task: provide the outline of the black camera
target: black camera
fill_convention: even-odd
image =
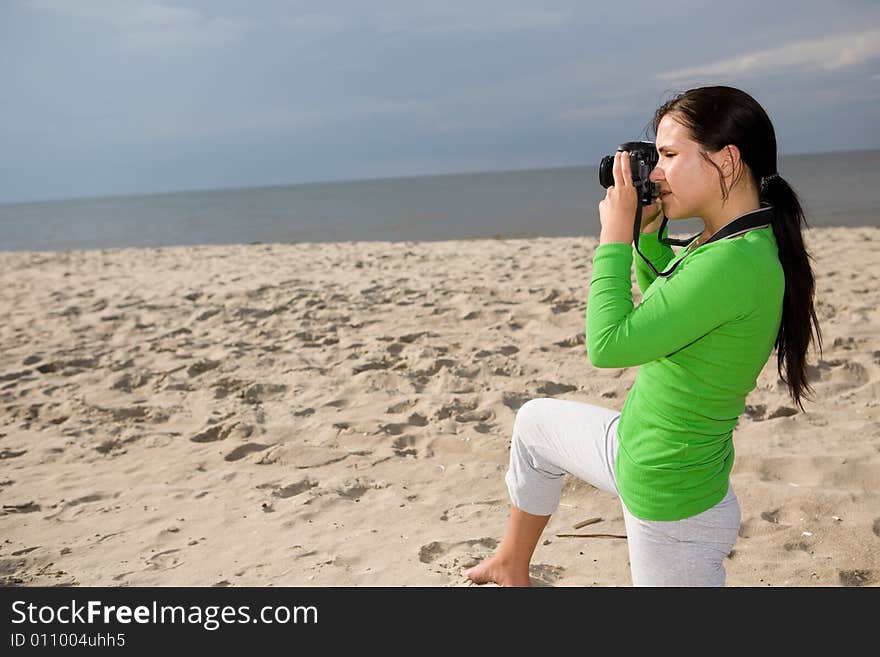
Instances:
[[[659,185],[649,181],[649,175],[658,161],[658,156],[653,142],[643,141],[624,142],[617,148],[618,152],[629,151],[630,167],[634,184],[643,206],[650,205],[659,194]],[[614,156],[604,156],[601,160],[599,166],[599,183],[606,189],[614,184],[613,172]]]

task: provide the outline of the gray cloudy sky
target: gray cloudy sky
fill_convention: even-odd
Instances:
[[[781,153],[880,148],[880,2],[869,1],[715,1],[624,2],[464,0],[286,1],[0,0],[0,202],[440,173],[593,164],[622,141],[640,137],[656,106],[675,92],[705,84],[728,84],[745,89],[762,103],[774,121]]]

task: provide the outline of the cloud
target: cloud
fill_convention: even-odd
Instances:
[[[509,12],[499,11],[483,16],[427,15],[392,13],[386,13],[380,18],[379,31],[389,33],[404,33],[417,35],[440,34],[445,35],[459,33],[493,33],[516,32],[557,27],[565,24],[572,18],[568,13],[558,12]]]
[[[116,123],[120,135],[133,134],[132,128],[136,125],[139,138],[161,139],[206,138],[239,134],[282,134],[305,133],[364,121],[379,120],[397,117],[406,118],[431,115],[434,104],[423,99],[399,99],[369,99],[353,104],[329,109],[318,107],[311,108],[301,107],[294,108],[281,106],[251,108],[243,111],[218,113],[185,111],[181,112],[168,111],[160,113],[154,112],[136,116],[129,114],[118,116]]]
[[[322,33],[337,32],[349,26],[350,21],[338,15],[317,13],[311,13],[282,19],[281,24],[291,29],[311,33]]]
[[[86,20],[109,26],[122,46],[135,49],[151,49],[170,46],[221,45],[237,41],[241,35],[252,27],[250,22],[239,19],[217,18],[204,15],[194,10],[140,0],[78,0],[71,2],[64,0],[29,0],[28,6],[35,11]]]
[[[575,124],[590,123],[598,119],[603,119],[618,116],[632,111],[632,103],[609,103],[573,109],[564,112],[559,116],[563,122]]]
[[[797,69],[827,72],[858,65],[880,57],[880,28],[865,31],[797,41],[789,44],[727,59],[706,65],[675,70],[658,75],[657,79],[667,81],[704,77],[721,77],[725,76],[756,77]]]

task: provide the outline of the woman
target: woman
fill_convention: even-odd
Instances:
[[[733,429],[774,346],[777,350],[777,369],[798,406],[808,390],[806,356],[813,325],[821,354],[821,335],[813,304],[814,277],[800,231],[805,219],[796,193],[778,173],[774,126],[763,108],[748,94],[726,86],[695,88],[673,98],[656,111],[652,125],[660,158],[649,178],[662,190],[658,203],[645,209],[639,247],[661,276],[637,257],[636,278],[644,297],[637,308],[631,302],[632,225],[638,204],[627,153],[616,154],[613,183],[599,206],[601,234],[594,256],[587,312],[587,351],[593,366],[612,368],[642,366],[620,412],[569,400],[535,399],[524,404],[516,414],[506,481],[512,502],[509,524],[497,553],[464,573],[474,583],[495,582],[502,585],[529,586],[529,562],[542,531],[560,499],[564,475],[570,473],[622,500],[633,586],[724,586],[726,573],[723,562],[736,542],[742,515],[728,477],[734,461]],[[704,232],[677,255],[656,233],[664,215],[670,220],[701,217]],[[738,235],[715,235],[723,226],[752,212],[765,224]]]

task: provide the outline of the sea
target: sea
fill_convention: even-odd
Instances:
[[[598,205],[606,193],[599,183],[597,166],[569,167],[332,182],[0,204],[0,251],[46,251],[198,245],[367,241],[410,241],[569,236],[599,236]],[[809,226],[880,226],[880,150],[779,156],[778,171],[799,193]],[[692,235],[703,228],[699,218],[675,222],[674,234]]]

